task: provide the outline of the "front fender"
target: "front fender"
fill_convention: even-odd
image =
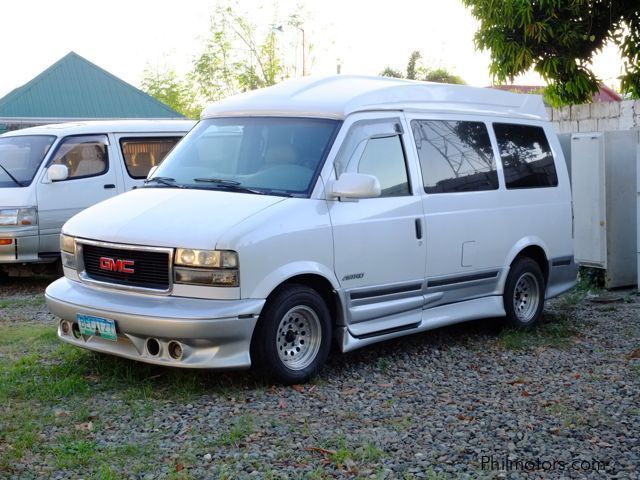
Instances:
[[[324,278],[330,283],[334,290],[339,290],[339,284],[332,269],[320,263],[307,261],[297,261],[279,267],[264,277],[256,286],[252,292],[247,292],[246,298],[267,298],[271,292],[280,285],[291,278],[301,275],[315,275]],[[245,296],[243,291],[243,297]]]

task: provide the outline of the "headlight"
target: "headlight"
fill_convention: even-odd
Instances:
[[[219,250],[202,250],[177,248],[175,254],[174,282],[180,284],[188,284],[229,287],[239,287],[238,257],[236,252]]]
[[[60,247],[61,251],[74,254],[76,250],[75,237],[70,236],[62,234],[60,236]]]
[[[237,268],[238,262],[237,253],[232,251],[212,250],[200,250],[177,248],[175,256],[175,264],[196,267],[231,268]]]
[[[76,247],[75,238],[67,235],[61,234],[60,239],[61,259],[63,266],[74,269],[78,268],[77,267],[75,251],[76,253]]]
[[[22,226],[37,225],[37,207],[25,207],[23,208],[18,208],[0,209],[0,226],[4,226],[15,225]]]

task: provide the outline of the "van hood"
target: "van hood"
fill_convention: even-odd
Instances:
[[[181,247],[199,249],[214,249],[219,238],[233,226],[269,207],[287,199],[282,197],[221,191],[167,188],[159,188],[154,187],[134,190],[101,202],[81,212],[70,219],[63,227],[63,233],[82,238],[117,243],[164,247]]]
[[[35,185],[33,185],[26,187],[8,187],[0,188],[0,209],[7,207],[23,207],[36,206]]]

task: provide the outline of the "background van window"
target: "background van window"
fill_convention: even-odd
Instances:
[[[120,140],[121,149],[127,171],[132,178],[146,178],[149,171],[153,166],[157,166],[180,139],[182,137],[167,137],[159,138],[156,137],[152,138],[124,138]]]

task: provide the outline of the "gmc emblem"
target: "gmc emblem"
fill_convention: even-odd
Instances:
[[[131,274],[135,273],[134,268],[129,268],[134,266],[134,260],[129,260],[115,259],[107,257],[100,257],[99,262],[99,268],[103,270],[115,272],[126,273]]]

